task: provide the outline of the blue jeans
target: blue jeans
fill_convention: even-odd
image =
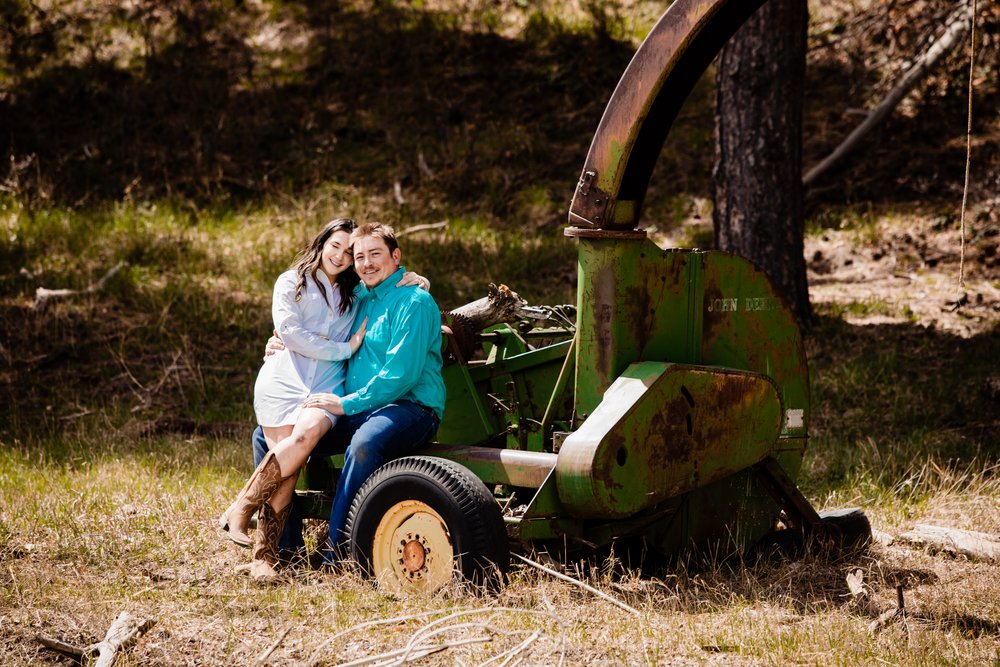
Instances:
[[[367,479],[388,460],[404,456],[431,438],[437,430],[438,420],[422,407],[408,401],[399,401],[383,407],[354,415],[340,417],[331,431],[334,437],[322,440],[313,452],[325,455],[338,451],[345,451],[344,468],[338,482],[329,522],[329,545],[332,550],[348,538],[344,531],[347,515],[356,494]],[[327,451],[326,445],[333,442],[334,452]]]

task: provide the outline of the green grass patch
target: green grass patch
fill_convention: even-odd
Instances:
[[[803,472],[802,486],[814,497],[844,500],[853,498],[854,504],[876,508],[897,518],[918,514],[932,496],[968,493],[995,486],[992,470],[1000,458],[1000,440],[994,423],[995,405],[988,390],[992,369],[981,361],[1000,355],[1000,338],[993,332],[967,339],[903,324],[852,326],[837,319],[824,318],[810,337],[813,426]]]

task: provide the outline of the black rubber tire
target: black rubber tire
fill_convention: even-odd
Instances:
[[[453,549],[454,572],[474,584],[492,589],[499,587],[505,581],[510,562],[509,544],[500,508],[493,495],[481,480],[465,467],[445,459],[419,456],[396,459],[382,466],[368,479],[356,495],[347,518],[346,531],[350,538],[350,547],[353,558],[369,576],[374,576],[372,560],[376,530],[384,515],[400,502],[411,500],[423,502],[438,513],[446,525]]]
[[[872,534],[870,522],[862,510],[857,508],[823,511],[819,515],[823,523],[825,535],[810,540],[799,529],[785,529],[768,533],[755,545],[754,551],[758,556],[766,558],[779,557],[790,559],[796,559],[802,556],[807,549],[811,548],[821,553],[824,549],[830,555],[844,555],[863,550],[872,544]]]
[[[869,520],[862,510],[858,508],[847,508],[845,509],[833,510],[819,513],[824,524],[833,534],[836,540],[838,548],[842,551],[849,552],[866,548],[872,543],[872,530]]]

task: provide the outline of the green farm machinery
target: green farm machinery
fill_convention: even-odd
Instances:
[[[357,494],[348,522],[353,556],[389,590],[399,593],[436,591],[458,573],[474,581],[508,568],[510,547],[596,550],[621,540],[638,539],[655,552],[671,557],[693,547],[724,553],[744,551],[778,535],[864,541],[871,533],[862,513],[820,517],[795,485],[807,442],[811,408],[806,358],[797,324],[763,272],[743,258],[723,252],[658,248],[637,225],[652,170],[671,124],[691,88],[736,29],[763,3],[759,0],[675,0],[652,29],[621,78],[598,127],[575,192],[564,234],[579,245],[576,307],[521,309],[519,317],[476,331],[460,312],[447,317],[446,413],[434,441],[412,456],[386,463]],[[329,490],[336,473],[337,459],[312,463],[307,486]],[[327,508],[316,502],[309,515],[325,519]],[[333,476],[316,470],[331,465]]]

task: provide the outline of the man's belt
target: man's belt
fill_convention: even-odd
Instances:
[[[429,414],[434,420],[435,424],[439,424],[440,420],[436,412],[431,408],[422,404],[413,402],[414,404],[423,411]]]

